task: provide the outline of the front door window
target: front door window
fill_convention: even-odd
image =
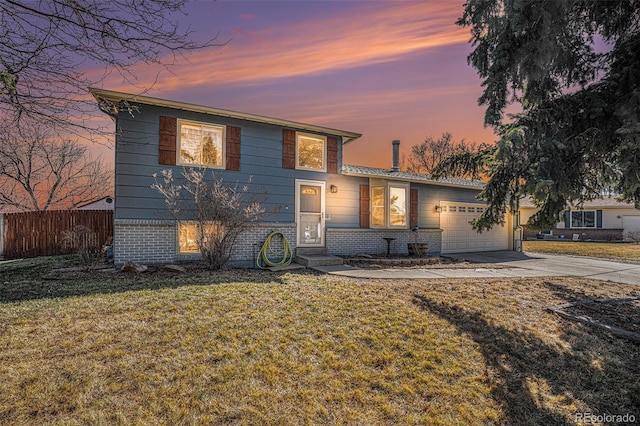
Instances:
[[[298,246],[324,246],[324,182],[301,181],[297,181],[297,188]]]

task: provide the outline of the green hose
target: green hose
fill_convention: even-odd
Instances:
[[[283,267],[288,265],[292,262],[293,254],[288,241],[282,232],[278,231],[272,231],[266,239],[262,246],[256,261],[256,265],[263,270],[271,267]],[[279,234],[282,239],[282,250],[276,250],[271,247],[271,239]],[[274,262],[269,259],[269,255],[276,256],[283,256],[279,262]]]

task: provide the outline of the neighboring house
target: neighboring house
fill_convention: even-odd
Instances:
[[[634,208],[635,205],[618,201],[613,197],[604,197],[591,201],[586,202],[579,208],[565,210],[562,221],[558,222],[556,228],[549,230],[533,229],[524,225],[524,238],[552,238],[599,241],[618,241],[627,240],[629,232],[640,231],[640,210]],[[520,204],[520,222],[525,225],[528,220],[537,210],[529,199],[523,199]]]
[[[78,206],[77,209],[80,210],[114,210],[114,201],[113,197],[107,196],[98,200]]]
[[[151,187],[154,173],[171,168],[177,176],[183,166],[204,165],[220,172],[230,184],[246,182],[250,176],[267,190],[267,208],[278,208],[277,214],[246,232],[235,247],[231,262],[238,265],[252,265],[263,240],[273,229],[282,232],[299,255],[305,252],[349,255],[385,253],[387,246],[386,238],[394,238],[391,244],[392,253],[407,254],[407,244],[414,242],[428,243],[430,254],[507,249],[514,247],[511,214],[505,225],[480,234],[472,230],[468,222],[486,207],[475,198],[483,186],[480,182],[461,179],[446,179],[435,181],[424,175],[398,171],[398,144],[394,140],[391,170],[347,165],[343,164],[342,147],[362,136],[357,133],[308,124],[172,101],[99,89],[90,89],[102,110],[116,121],[115,167],[114,260],[117,265],[128,260],[151,263],[173,262],[198,257],[197,248],[191,244],[196,228],[187,224],[179,226],[168,216],[163,197]]]

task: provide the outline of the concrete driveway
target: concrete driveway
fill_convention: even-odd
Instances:
[[[528,277],[559,276],[572,276],[614,282],[640,285],[640,264],[618,262],[600,259],[574,256],[533,253],[522,253],[510,251],[497,251],[495,252],[465,253],[457,255],[446,255],[452,257],[460,257],[472,262],[480,263],[477,268],[427,269],[414,268],[360,269],[344,265],[320,267],[316,268],[326,273],[359,278],[405,279],[470,278]]]

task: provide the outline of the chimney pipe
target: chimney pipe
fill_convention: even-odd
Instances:
[[[392,167],[391,171],[394,172],[398,172],[399,170],[399,149],[400,141],[398,140],[393,140],[392,145],[393,143],[393,152],[392,163]]]

